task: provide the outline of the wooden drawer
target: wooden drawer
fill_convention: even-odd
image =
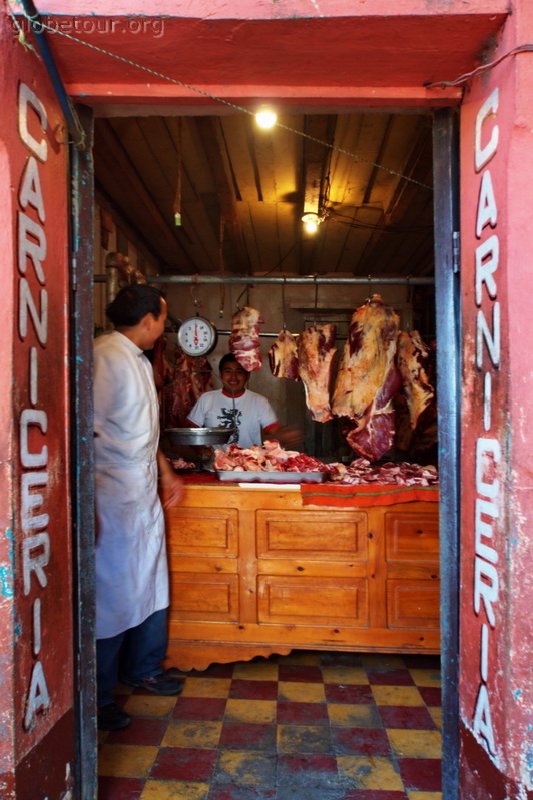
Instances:
[[[438,628],[440,623],[440,586],[439,581],[415,580],[404,581],[400,580],[387,580],[387,605],[388,627],[393,628]]]
[[[167,512],[167,548],[169,555],[204,556],[221,556],[236,557],[238,553],[238,510],[230,508],[198,508],[176,507]]]
[[[291,625],[305,625],[368,626],[368,592],[366,579],[332,578],[309,578],[285,576],[261,576],[258,580],[258,618],[260,622],[285,623]]]
[[[214,575],[206,576],[175,572],[170,574],[170,592],[171,596],[170,613],[170,619],[211,621],[216,620],[237,621],[239,616],[238,575]]]
[[[438,565],[439,561],[439,527],[437,514],[418,512],[395,512],[385,513],[386,559],[388,563],[395,562],[405,563],[412,562],[423,562]]]
[[[257,554],[259,558],[298,558],[327,560],[367,560],[367,515],[363,512],[348,512],[338,511],[332,512],[300,510],[296,511],[270,510],[257,510],[256,518]]]

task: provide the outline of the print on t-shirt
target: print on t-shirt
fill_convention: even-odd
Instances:
[[[237,444],[239,436],[238,431],[241,422],[242,412],[235,408],[221,408],[221,413],[217,418],[220,423],[220,427],[227,428],[235,428],[234,432],[231,435],[227,443],[230,444]]]

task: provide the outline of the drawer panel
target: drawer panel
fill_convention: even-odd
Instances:
[[[439,534],[438,515],[430,513],[389,512],[385,514],[386,556],[387,562],[429,562],[438,564],[439,558]]]
[[[256,515],[258,557],[281,558],[299,557],[316,558],[323,560],[353,559],[362,560],[367,558],[367,515],[363,512],[328,512],[300,510],[293,511],[257,510]]]
[[[438,581],[414,581],[388,580],[387,585],[387,602],[388,628],[438,628],[440,624],[440,585]]]
[[[261,576],[258,580],[258,618],[260,622],[285,623],[292,625],[303,625],[366,626],[368,622],[368,592],[366,579],[328,578],[316,578],[308,579],[299,577]]]
[[[218,620],[237,621],[239,608],[238,597],[238,577],[234,575],[226,575],[196,576],[185,573],[171,573],[170,578],[171,607],[170,619],[214,621]]]
[[[167,548],[170,555],[218,555],[237,556],[238,550],[237,536],[238,528],[238,513],[236,509],[211,508],[197,508],[177,507],[167,512]]]

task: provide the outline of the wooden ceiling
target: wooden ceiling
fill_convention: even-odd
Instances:
[[[278,118],[278,125],[269,131],[259,129],[250,113],[219,116],[97,118],[95,126],[95,173],[98,198],[121,217],[125,232],[135,237],[156,262],[161,273],[182,274],[250,274],[276,272],[302,274],[345,273],[357,275],[429,275],[433,267],[433,239],[431,115],[426,114],[358,113],[338,114],[285,114]],[[323,221],[315,235],[307,234],[301,221],[306,197],[315,195]],[[181,212],[181,225],[175,225],[175,212]]]

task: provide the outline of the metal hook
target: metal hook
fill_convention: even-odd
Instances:
[[[195,286],[197,286],[198,278],[198,274],[192,276],[192,281],[189,290],[194,307],[197,314],[198,314],[198,310],[201,304],[195,294]]]
[[[314,278],[315,292],[314,309],[315,313],[314,318],[314,322],[316,325],[317,319],[318,296],[318,287],[317,276],[315,273],[313,277]]]
[[[283,276],[282,289],[282,327],[285,332],[287,327],[286,322],[286,302],[285,298],[286,276]]]

